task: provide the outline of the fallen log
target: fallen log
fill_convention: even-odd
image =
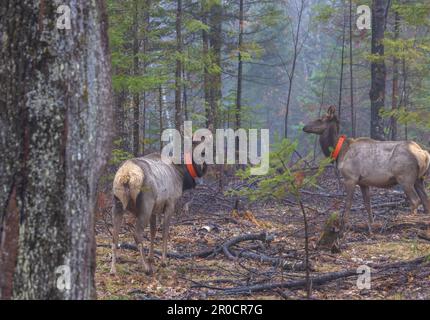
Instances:
[[[299,280],[294,280],[283,282],[260,284],[246,286],[242,286],[230,288],[221,288],[222,294],[228,295],[251,294],[257,292],[283,288],[294,289],[306,287],[306,279],[301,279]],[[311,282],[313,287],[322,285],[329,282],[354,276],[359,276],[356,269],[327,273],[317,276],[311,277]],[[369,267],[376,269],[382,269],[384,272],[390,269],[404,267],[408,266],[408,267],[420,265],[424,263],[429,263],[430,261],[428,256],[423,256],[415,259],[379,265],[375,264],[369,264]]]
[[[186,259],[196,257],[205,258],[213,254],[215,254],[219,253],[222,249],[222,248],[218,246],[219,247],[205,249],[197,252],[184,253],[168,252],[167,253],[167,257],[177,259]],[[120,243],[118,246],[119,249],[124,249],[128,250],[139,251],[136,245],[128,243]],[[112,245],[104,244],[97,244],[97,247],[103,247],[110,248],[111,246]],[[162,256],[162,252],[158,250],[154,250],[154,254],[158,256]],[[145,253],[147,253],[150,251],[146,248],[144,248]]]

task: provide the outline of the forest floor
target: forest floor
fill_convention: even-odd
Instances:
[[[98,299],[306,299],[305,285],[299,281],[304,279],[303,262],[305,254],[303,215],[293,197],[282,202],[257,203],[244,206],[244,200],[235,211],[235,198],[222,194],[215,183],[207,183],[184,195],[183,206],[172,219],[168,252],[172,254],[166,267],[160,266],[160,256],[156,255],[153,275],[147,276],[139,263],[139,253],[133,249],[133,239],[131,231],[132,216],[127,217],[120,239],[127,249],[118,250],[120,256],[116,275],[109,275],[111,256],[110,209],[100,212],[97,223],[97,259],[96,282]],[[417,215],[411,215],[404,194],[399,190],[371,189],[375,220],[373,235],[367,232],[367,217],[358,186],[355,194],[353,208],[350,219],[352,227],[343,237],[340,244],[340,253],[333,253],[319,249],[317,243],[328,217],[343,208],[343,188],[336,177],[333,168],[329,167],[319,179],[319,187],[303,190],[302,195],[309,222],[309,252],[313,281],[311,299],[430,299],[430,226],[430,216],[419,211]],[[370,266],[370,289],[359,289],[357,268],[363,265]],[[157,234],[155,248],[161,252],[161,225]],[[241,181],[231,181],[225,189],[240,186]],[[283,283],[277,287],[263,287],[274,283]],[[260,240],[245,240],[244,234],[251,234],[250,238]],[[150,246],[147,237],[144,246]]]

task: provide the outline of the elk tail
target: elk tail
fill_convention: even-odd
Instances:
[[[113,186],[113,192],[123,206],[123,210],[127,210],[126,209],[131,199],[132,202],[132,207],[136,209],[136,201],[138,196],[141,191],[144,178],[144,174],[142,169],[137,165],[131,161],[126,161],[119,169],[116,174],[114,179]]]

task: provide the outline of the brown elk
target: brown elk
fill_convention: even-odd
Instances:
[[[430,206],[424,185],[424,177],[429,170],[430,154],[413,141],[378,141],[367,138],[350,139],[339,135],[339,122],[335,114],[335,106],[330,106],[326,115],[305,125],[302,131],[319,135],[319,141],[324,155],[336,161],[337,167],[343,177],[346,191],[346,198],[344,222],[347,222],[351,208],[355,186],[359,185],[361,190],[366,210],[368,214],[368,226],[370,234],[373,220],[370,197],[369,187],[389,188],[398,184],[402,187],[410,203],[412,212],[414,215],[421,200],[425,213],[430,213]]]
[[[182,195],[183,190],[190,189],[196,186],[195,178],[203,176],[206,172],[207,167],[205,163],[198,165],[193,161],[188,164],[174,164],[163,161],[160,154],[154,153],[143,157],[131,159],[124,162],[116,173],[113,184],[114,203],[113,214],[113,233],[111,273],[116,274],[116,261],[118,242],[118,236],[124,212],[129,211],[136,216],[136,222],[134,238],[140,252],[143,266],[146,273],[152,273],[152,267],[154,248],[154,241],[156,233],[156,215],[164,213],[163,224],[163,234],[162,265],[166,263],[167,240],[171,216],[174,211],[176,202]],[[150,224],[150,240],[149,257],[147,261],[142,244],[143,232],[148,223]]]

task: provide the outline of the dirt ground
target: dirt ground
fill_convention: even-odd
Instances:
[[[280,202],[257,203],[245,206],[246,201],[241,201],[237,211],[233,210],[236,199],[224,195],[215,183],[207,183],[186,194],[171,225],[168,249],[170,253],[194,253],[218,247],[229,240],[242,235],[267,233],[273,239],[269,241],[242,241],[231,247],[231,252],[240,257],[230,257],[220,250],[208,257],[169,258],[167,267],[160,266],[160,256],[156,254],[154,275],[146,275],[139,263],[139,252],[128,249],[119,250],[118,275],[109,275],[111,255],[110,242],[110,209],[100,213],[97,223],[97,259],[96,282],[98,299],[306,299],[305,287],[285,288],[272,288],[266,291],[248,292],[233,292],[231,288],[299,280],[306,278],[302,267],[305,254],[303,216],[293,198]],[[409,212],[409,208],[402,191],[395,190],[372,189],[372,205],[375,217],[374,232],[369,236],[366,226],[367,217],[358,187],[356,191],[351,218],[351,229],[342,239],[340,245],[341,253],[334,253],[317,249],[317,243],[326,220],[332,213],[341,211],[343,207],[343,189],[332,169],[328,168],[320,180],[319,187],[302,191],[302,195],[309,221],[311,277],[318,277],[327,273],[355,270],[362,265],[371,266],[370,289],[359,289],[357,285],[358,274],[329,281],[319,285],[313,285],[311,299],[430,299],[430,260],[402,264],[392,268],[384,267],[394,262],[412,260],[416,258],[430,255],[430,217],[421,211],[413,217]],[[120,238],[120,243],[133,244],[132,227],[133,218],[128,216]],[[244,256],[246,252],[275,259],[268,261],[261,261]],[[161,225],[157,234],[155,248],[161,252]],[[232,181],[224,188],[240,185],[240,181]],[[281,265],[272,263],[277,257],[286,263]],[[149,241],[145,239],[145,245],[149,246]]]

